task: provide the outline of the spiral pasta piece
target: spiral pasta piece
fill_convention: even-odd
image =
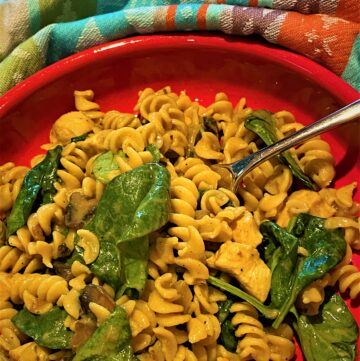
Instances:
[[[295,346],[292,340],[293,336],[293,332],[290,326],[284,323],[276,329],[270,328],[266,330],[266,334],[268,341],[270,349],[270,361],[288,361],[294,358],[295,352]]]
[[[77,147],[76,143],[70,143],[63,149],[61,159],[60,157],[60,162],[63,168],[57,171],[57,175],[61,181],[55,185],[58,190],[65,188],[71,190],[81,187],[81,183],[85,176],[85,171],[87,162],[89,158],[85,151]]]
[[[124,113],[114,110],[112,110],[106,113],[101,121],[101,125],[102,125],[104,129],[109,129],[114,130],[119,129],[125,127],[130,127],[135,129],[141,126],[141,123],[138,117],[137,117],[132,114],[128,113]]]
[[[345,293],[343,292],[349,291],[349,295],[351,299],[356,299],[360,293],[360,272],[355,265],[348,264],[343,266],[338,267],[332,271],[330,271],[331,281],[331,285],[335,285],[338,284],[340,292]]]
[[[12,302],[16,304],[21,304],[23,303],[30,312],[41,314],[49,311],[57,302],[61,296],[69,292],[67,282],[62,277],[36,273],[30,274],[23,274],[15,273],[9,280],[10,292],[9,297]]]
[[[241,288],[262,302],[267,299],[271,283],[271,271],[263,260],[262,235],[258,227],[265,218],[274,220],[285,228],[291,218],[303,212],[326,218],[325,226],[329,229],[343,229],[348,251],[343,260],[332,270],[306,287],[296,300],[296,307],[309,316],[317,314],[324,300],[326,287],[337,287],[354,299],[360,292],[360,273],[352,262],[352,249],[360,249],[359,222],[357,215],[360,207],[353,199],[356,182],[335,189],[328,186],[334,177],[334,164],[329,145],[317,137],[290,151],[300,168],[318,184],[320,191],[293,190],[293,176],[290,168],[276,158],[263,163],[244,177],[238,191],[232,191],[232,178],[224,168],[216,165],[240,160],[258,150],[259,140],[257,135],[245,127],[246,120],[252,112],[243,97],[234,106],[225,93],[217,93],[213,102],[205,107],[182,91],[176,95],[169,86],[158,90],[147,88],[140,92],[133,113],[120,110],[102,111],[91,90],[74,91],[75,111],[63,115],[53,124],[49,143],[41,148],[48,151],[59,145],[63,146],[55,184],[56,193],[51,203],[39,205],[40,195],[24,225],[9,237],[6,233],[6,220],[29,168],[16,166],[10,162],[0,166],[0,355],[15,360],[63,360],[74,356],[74,350],[49,350],[32,341],[18,330],[11,320],[23,307],[35,314],[45,314],[56,305],[68,314],[63,324],[77,335],[88,325],[92,331],[106,321],[116,304],[124,309],[130,326],[132,349],[140,361],[221,361],[260,360],[289,361],[294,355],[293,332],[288,324],[281,324],[276,330],[270,327],[265,328],[255,308],[246,303],[234,303],[229,311],[237,342],[236,353],[229,352],[221,344],[220,336],[219,303],[227,300],[227,295],[207,283],[210,273],[230,283],[236,280]],[[170,172],[170,209],[168,223],[150,234],[147,276],[143,292],[135,299],[131,291],[119,297],[115,290],[98,277],[94,265],[101,254],[104,237],[88,225],[107,186],[101,182],[101,171],[107,172],[107,158],[97,158],[106,151],[114,165],[110,179],[150,162],[157,161]],[[303,127],[290,112],[280,111],[272,115],[278,138],[289,135]],[[43,153],[30,160],[32,168],[45,158]],[[69,257],[75,246],[82,256],[75,260]],[[76,212],[83,208],[89,211],[84,215]],[[306,250],[299,248],[299,253],[305,254]],[[75,352],[81,346],[74,344]]]
[[[15,274],[19,272],[28,273],[32,273],[44,267],[44,266],[39,257],[31,256],[20,250],[7,245],[5,245],[0,247],[0,272],[7,272]]]
[[[184,177],[179,177],[171,180],[170,190],[171,200],[171,211],[169,217],[169,221],[174,224],[178,226],[195,225],[195,212],[197,207],[197,203],[199,195],[199,191],[193,181]]]
[[[220,180],[221,176],[204,163],[201,159],[194,158],[181,159],[175,167],[175,171],[182,173],[185,178],[191,179],[195,183],[199,190],[213,189],[217,188],[218,181]]]
[[[24,178],[29,169],[26,167],[20,166],[16,166],[11,161],[0,166],[0,213],[9,211],[12,207],[19,192]]]
[[[319,186],[322,188],[329,186],[335,175],[334,160],[332,155],[330,151],[330,147],[327,142],[320,139],[315,139],[308,141],[296,149],[296,154],[299,158],[300,164],[304,170],[305,174],[309,175],[315,182]]]
[[[267,338],[262,325],[258,320],[258,313],[254,307],[246,303],[236,303],[231,306],[230,312],[235,313],[234,317],[232,319],[232,324],[236,327],[235,336],[242,339],[238,343],[237,349],[240,359],[252,359],[256,361],[266,361],[270,359],[270,349]]]

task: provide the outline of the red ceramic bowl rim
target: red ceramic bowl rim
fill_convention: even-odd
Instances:
[[[162,48],[189,48],[198,46],[226,50],[241,53],[250,53],[259,58],[263,58],[279,64],[302,75],[311,81],[319,85],[334,95],[345,104],[349,103],[359,98],[359,93],[339,77],[327,69],[302,55],[256,40],[227,35],[206,33],[202,34],[178,33],[174,34],[160,34],[135,36],[103,44],[77,53],[46,67],[19,83],[0,98],[0,118],[6,114],[34,92],[66,74],[70,73],[94,61],[99,61],[113,56],[124,55],[138,51],[142,52],[147,49]]]

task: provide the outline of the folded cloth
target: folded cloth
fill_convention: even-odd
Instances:
[[[360,0],[157,0],[0,0],[0,96],[22,80],[44,67],[81,50],[116,39],[131,35],[169,31],[215,31],[241,36],[257,34],[272,43],[280,45],[304,55],[320,63],[341,77],[355,88],[360,90]]]

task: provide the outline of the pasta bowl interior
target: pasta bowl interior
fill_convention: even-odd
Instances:
[[[292,151],[284,158],[265,163],[246,177],[237,193],[232,192],[227,175],[217,173],[213,165],[238,160],[255,151],[269,141],[269,126],[274,137],[281,138],[357,99],[358,93],[330,72],[305,57],[252,40],[210,35],[175,34],[132,37],[83,51],[48,67],[19,84],[0,99],[0,315],[0,354],[12,359],[79,360],[99,356],[146,360],[278,360],[303,359],[299,339],[308,354],[319,355],[325,342],[329,358],[354,359],[359,313],[360,275],[358,202],[359,158],[359,123],[353,123],[312,140]],[[330,342],[339,342],[342,347],[337,348]],[[324,330],[315,327],[321,320]]]

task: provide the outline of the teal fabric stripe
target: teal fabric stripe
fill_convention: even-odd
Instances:
[[[55,25],[53,24],[42,29],[33,36],[34,43],[35,43],[39,50],[40,55],[41,53],[43,65],[47,64],[46,63],[46,55],[48,52],[49,43],[51,38],[51,33]]]
[[[248,6],[249,4],[249,0],[227,0],[226,3],[228,5],[233,5],[244,6]]]
[[[259,0],[258,3],[258,7],[263,7],[272,8],[273,6],[273,1],[271,0]]]
[[[179,30],[193,30],[197,29],[197,14],[199,9],[201,5],[197,4],[183,4],[179,5],[176,12],[175,19],[176,29]]]
[[[136,9],[126,10],[125,12],[127,21],[130,27],[136,31],[134,32],[142,34],[153,32],[154,18],[154,14],[157,7],[148,6],[150,7],[144,7]]]
[[[360,89],[360,33],[355,40],[354,44],[353,45],[351,54],[347,65],[342,75],[342,78],[356,89]]]
[[[113,40],[119,38],[123,33],[123,37],[135,31],[130,27],[126,18],[126,11],[120,11],[113,16],[109,17],[105,16],[106,17],[96,16],[96,22],[101,34],[109,40]]]
[[[218,30],[220,27],[220,16],[223,11],[223,8],[216,5],[209,5],[206,16],[206,26],[208,30]]]
[[[74,53],[80,36],[86,24],[89,20],[89,18],[67,23],[59,23],[54,25],[51,33],[46,63],[47,65],[59,60]]]
[[[114,12],[122,9],[127,3],[127,1],[121,0],[97,0],[97,8],[96,13],[99,14],[104,14]]]
[[[38,0],[27,0],[27,5],[29,13],[29,25],[31,33],[34,34],[40,29],[41,23],[41,12],[39,6]]]

